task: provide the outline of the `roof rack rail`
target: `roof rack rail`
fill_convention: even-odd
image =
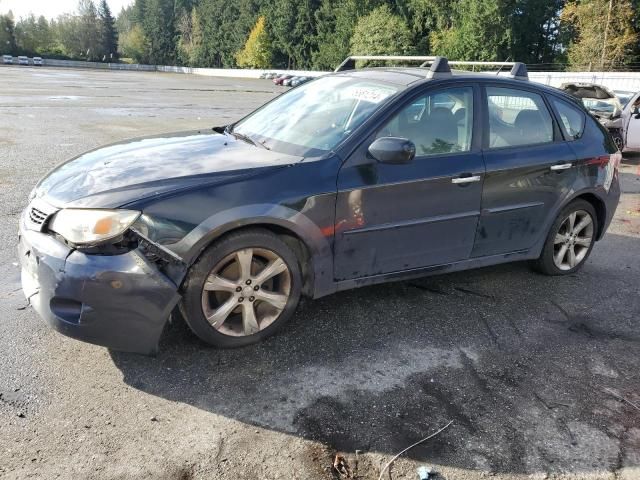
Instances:
[[[502,68],[506,66],[512,67],[509,76],[515,79],[528,80],[528,75],[526,67],[523,63],[519,62],[497,61],[498,62],[475,61],[449,61],[447,58],[438,56],[413,56],[391,55],[353,55],[346,58],[334,71],[337,72],[356,69],[356,61],[391,61],[422,62],[418,67],[424,67],[431,66],[426,76],[429,78],[441,77],[447,75],[451,75],[451,66],[463,66],[480,67],[493,66]]]
[[[381,61],[391,61],[395,60],[404,61],[414,61],[429,62],[435,60],[436,56],[413,56],[391,55],[353,55],[348,57],[334,70],[337,72],[348,70],[356,70],[356,61],[362,60]]]

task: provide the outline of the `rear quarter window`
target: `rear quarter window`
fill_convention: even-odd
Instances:
[[[585,115],[581,110],[565,102],[554,97],[551,97],[550,100],[557,112],[567,140],[575,140],[580,138],[583,134],[585,126]]]

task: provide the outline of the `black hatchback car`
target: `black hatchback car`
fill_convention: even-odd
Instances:
[[[438,58],[427,68],[380,68],[343,71],[327,75],[285,93],[233,125],[208,130],[137,139],[88,152],[56,168],[38,183],[21,218],[19,248],[24,292],[40,315],[64,335],[120,350],[153,354],[170,313],[178,306],[192,331],[206,342],[219,347],[243,346],[272,334],[293,315],[301,295],[316,298],[342,290],[382,282],[529,259],[539,271],[552,275],[570,274],[580,268],[611,222],[619,199],[618,166],[621,156],[607,131],[571,97],[557,90],[528,82],[525,67],[517,63],[509,76],[451,72],[446,59]]]

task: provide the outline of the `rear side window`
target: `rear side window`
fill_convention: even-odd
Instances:
[[[566,103],[551,96],[551,102],[557,111],[564,129],[568,141],[569,140],[574,140],[581,137],[585,126],[585,117],[582,111]]]
[[[489,118],[489,148],[495,148],[542,144],[553,142],[553,121],[541,95],[535,93],[522,90],[508,88],[486,87]]]

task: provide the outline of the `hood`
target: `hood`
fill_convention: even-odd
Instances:
[[[35,197],[42,197],[49,203],[57,207],[87,207],[112,208],[137,200],[195,186],[223,182],[258,172],[262,169],[283,166],[299,162],[303,158],[274,152],[248,144],[231,136],[208,130],[140,138],[114,144],[85,153],[57,167],[39,182],[35,190]]]

